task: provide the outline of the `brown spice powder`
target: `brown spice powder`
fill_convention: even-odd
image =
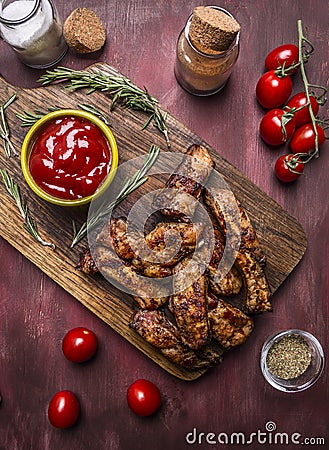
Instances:
[[[240,26],[231,15],[220,8],[214,6],[210,7],[202,7],[195,8],[184,29],[180,35],[178,40],[176,53],[175,72],[176,77],[180,84],[189,92],[196,95],[210,95],[222,89],[226,83],[232,71],[239,53],[239,35]]]

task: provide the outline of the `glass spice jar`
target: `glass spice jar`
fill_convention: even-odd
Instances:
[[[261,370],[264,377],[271,386],[278,390],[289,393],[294,393],[302,391],[312,386],[319,378],[322,374],[325,362],[324,352],[320,343],[313,335],[303,330],[293,329],[289,329],[277,333],[269,337],[262,346],[260,361]]]
[[[62,25],[57,11],[51,0],[0,0],[0,28],[1,36],[13,49],[17,54],[20,60],[27,65],[34,68],[47,68],[59,62],[65,54],[68,48],[62,33]]]
[[[238,32],[229,48],[224,51],[209,54],[199,50],[192,42],[189,35],[190,27],[193,15],[192,13],[179,36],[177,44],[174,71],[178,83],[188,92],[194,95],[201,96],[206,96],[214,94],[224,88],[230,76],[239,54],[239,45],[240,31]],[[230,13],[224,9],[216,6],[209,6],[209,8],[214,8],[234,19]]]

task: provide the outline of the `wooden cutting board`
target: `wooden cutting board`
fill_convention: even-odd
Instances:
[[[171,363],[156,350],[142,340],[128,325],[135,305],[131,297],[115,288],[101,276],[89,277],[75,269],[81,249],[86,245],[86,240],[71,250],[73,218],[79,225],[87,219],[87,208],[75,209],[60,208],[42,201],[28,188],[23,178],[18,157],[6,158],[2,147],[0,153],[0,168],[5,168],[19,185],[23,195],[27,200],[31,213],[37,220],[40,233],[44,239],[52,242],[57,246],[54,251],[37,243],[22,227],[22,220],[14,203],[1,181],[0,186],[1,213],[0,218],[0,235],[74,297],[164,369],[179,378],[186,380],[197,379],[204,371],[188,371]],[[173,152],[184,152],[193,143],[199,143],[208,147],[217,167],[251,217],[267,257],[266,272],[273,294],[298,263],[306,250],[307,242],[304,231],[299,223],[234,167],[221,157],[200,138],[169,114],[167,119]],[[105,94],[97,91],[87,97],[85,91],[68,92],[62,84],[32,89],[22,89],[13,87],[1,78],[0,83],[0,102],[4,103],[13,93],[17,92],[17,100],[6,110],[14,146],[19,151],[27,130],[21,127],[14,114],[25,109],[30,111],[37,110],[45,111],[46,107],[77,108],[79,103],[93,104],[108,116],[111,128],[117,140],[119,151],[120,163],[147,154],[151,144],[156,143],[162,150],[167,151],[165,139],[152,125],[142,132],[141,129],[147,117],[142,113],[131,111],[119,105],[109,114],[109,97]],[[158,189],[163,185],[163,181],[152,176],[147,183],[148,190]],[[104,62],[90,67],[99,69],[108,74],[118,74],[115,70]],[[134,203],[135,193],[128,202],[119,206],[124,210]]]

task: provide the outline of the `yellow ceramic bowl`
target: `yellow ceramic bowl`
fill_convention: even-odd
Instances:
[[[30,188],[42,199],[56,205],[63,206],[80,206],[89,203],[93,198],[102,194],[110,185],[114,177],[118,164],[118,151],[116,141],[109,127],[102,121],[94,115],[88,112],[82,110],[64,109],[49,113],[44,116],[33,125],[25,136],[22,146],[21,157],[21,166],[24,177]],[[42,129],[52,120],[65,116],[76,116],[87,120],[95,124],[102,133],[110,145],[112,159],[110,171],[105,179],[93,195],[86,197],[77,199],[69,200],[56,197],[44,191],[35,181],[29,169],[29,159],[32,148],[35,141]]]

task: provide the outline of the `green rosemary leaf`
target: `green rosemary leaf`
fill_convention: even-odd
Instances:
[[[17,97],[17,95],[15,92],[7,101],[3,106],[4,111],[7,107],[8,107],[14,102]]]
[[[23,226],[26,231],[38,242],[44,246],[48,246],[55,250],[55,244],[44,241],[39,234],[37,224],[35,219],[31,217],[27,204],[23,202],[19,186],[14,182],[13,178],[9,175],[5,169],[0,169],[0,172],[6,189],[9,194],[15,201],[21,215],[24,221]]]
[[[109,123],[108,119],[106,117],[100,110],[93,106],[88,104],[78,104],[78,107],[83,110],[84,110],[93,114],[99,118],[106,124],[108,125]]]
[[[153,117],[153,113],[152,116],[151,114],[145,123],[142,128],[142,130],[146,129],[147,127],[153,119],[154,115]]]
[[[11,105],[11,104],[16,98],[16,94],[14,94],[2,105],[0,105],[0,135],[3,140],[3,145],[5,153],[8,158],[10,158],[12,154],[17,157],[17,153],[10,139],[10,130],[7,121],[5,113],[6,108]]]
[[[77,228],[75,220],[73,218],[72,222],[73,238],[74,239],[76,237],[77,233]]]
[[[20,120],[21,120],[21,126],[24,127],[29,127],[33,125],[45,115],[50,112],[53,112],[60,109],[59,107],[49,107],[47,111],[44,111],[36,110],[33,112],[25,110],[23,110],[23,113],[16,113],[16,117]]]
[[[21,113],[16,113],[16,117],[22,122],[21,125],[23,127],[30,127],[45,115],[50,112],[52,112],[61,109],[58,107],[48,107],[48,111],[44,111],[36,110],[33,112],[25,110]],[[94,106],[86,104],[78,104],[78,107],[83,110],[87,111],[95,115],[107,124],[109,123],[107,119],[104,114]]]
[[[37,114],[39,113],[34,114],[28,111],[24,110],[23,113],[16,113],[16,117],[22,122],[21,125],[23,127],[30,127],[46,114],[47,113],[41,114]]]

